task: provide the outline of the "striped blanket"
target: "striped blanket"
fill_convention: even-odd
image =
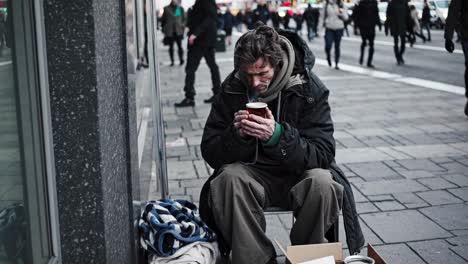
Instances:
[[[216,240],[216,234],[196,215],[197,207],[192,203],[185,200],[176,200],[164,199],[166,200],[150,201],[147,203],[139,221],[140,241],[142,247],[150,253],[165,257],[170,256],[183,246],[197,241],[208,242],[212,242]]]

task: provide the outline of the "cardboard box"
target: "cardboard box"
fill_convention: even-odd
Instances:
[[[283,252],[287,259],[289,263],[294,264],[300,264],[312,260],[318,259],[329,256],[333,256],[336,264],[343,264],[344,257],[343,256],[342,243],[334,243],[312,244],[306,245],[288,246],[285,250],[281,244],[277,241],[275,241],[279,248]],[[375,260],[375,264],[388,264],[376,251],[371,244],[368,244],[368,257],[369,257]]]

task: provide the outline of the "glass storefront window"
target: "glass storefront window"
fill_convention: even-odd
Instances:
[[[49,263],[54,255],[53,244],[50,209],[50,199],[47,181],[44,141],[44,132],[42,118],[43,111],[39,81],[38,70],[37,50],[34,19],[35,15],[31,1],[10,1],[0,0],[0,175],[0,264],[15,263]]]

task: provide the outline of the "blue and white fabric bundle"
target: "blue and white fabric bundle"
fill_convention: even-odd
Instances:
[[[139,221],[140,238],[140,242],[143,248],[153,254],[164,257],[171,256],[179,249],[189,244],[196,242],[211,242],[216,241],[216,234],[196,215],[197,207],[192,203],[185,200],[177,200],[163,199],[165,200],[151,201],[147,203]]]

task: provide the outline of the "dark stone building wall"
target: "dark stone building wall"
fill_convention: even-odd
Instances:
[[[124,21],[124,1],[96,0],[69,1],[63,0],[47,0],[44,4],[49,83],[55,159],[61,245],[63,263],[132,263],[134,255],[134,233],[131,221],[133,216],[132,201],[131,167],[134,153],[130,147],[131,132],[129,128],[134,121],[128,110],[133,97],[128,94],[127,83],[127,69]]]

